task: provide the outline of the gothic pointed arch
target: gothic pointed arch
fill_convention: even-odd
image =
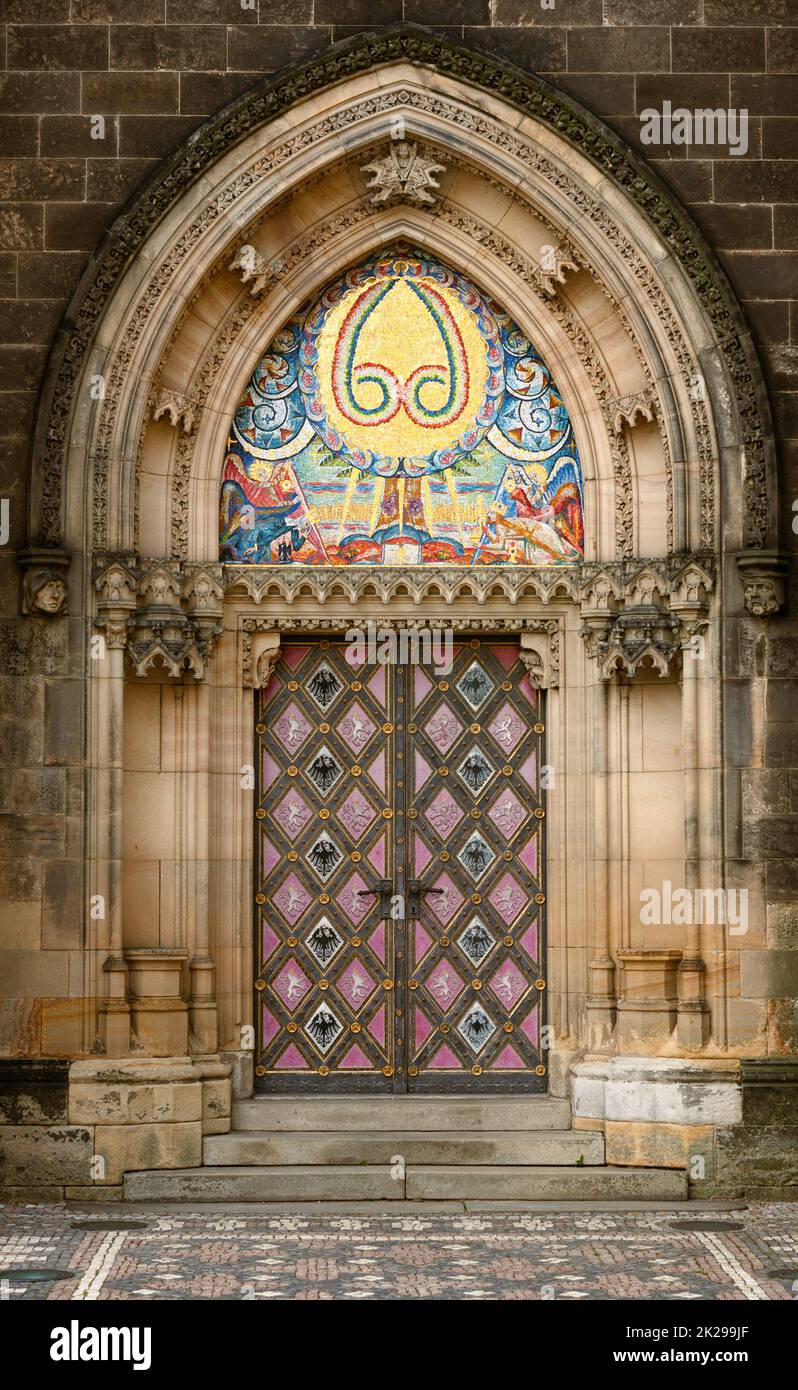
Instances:
[[[342,271],[390,239],[409,237],[464,272],[471,269],[481,288],[517,310],[520,327],[550,351],[584,451],[588,559],[728,550],[769,553],[778,546],[774,450],[767,397],[751,337],[724,273],[676,199],[620,139],[574,101],[502,60],[411,25],[335,45],[325,55],[248,93],[204,126],[160,171],[111,229],[73,300],[51,356],[32,450],[31,541],[72,550],[159,553],[211,562],[222,434],[263,344],[337,267]],[[397,174],[385,197],[385,168],[398,135],[434,172],[420,188]],[[168,462],[147,462],[153,434],[171,429]],[[301,190],[312,216],[292,222],[291,205]]]

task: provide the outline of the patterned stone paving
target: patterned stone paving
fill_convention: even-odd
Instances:
[[[764,1204],[729,1213],[695,1210],[437,1210],[367,1211],[325,1207],[277,1210],[273,1207],[140,1208],[93,1205],[90,1211],[51,1205],[0,1208],[0,1297],[5,1300],[281,1299],[286,1300],[615,1300],[620,1299],[749,1301],[788,1300],[798,1297],[798,1279],[767,1277],[769,1269],[798,1267],[798,1206]],[[25,1286],[2,1281],[2,1270],[30,1266],[75,1269],[73,1281]],[[672,1229],[673,1220],[686,1219],[742,1221],[743,1230],[689,1232]],[[141,1230],[75,1231],[72,1221],[144,1220]]]

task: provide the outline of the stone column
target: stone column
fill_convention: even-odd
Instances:
[[[98,596],[96,623],[99,633],[92,646],[90,790],[92,841],[89,847],[90,865],[90,926],[96,925],[96,938],[91,942],[97,955],[107,951],[102,968],[104,987],[97,981],[96,992],[99,997],[100,1040],[107,1056],[124,1056],[130,1052],[130,1013],[127,997],[127,968],[123,953],[122,900],[122,826],[125,651],[128,637],[128,621],[136,606],[136,576],[130,568],[116,562],[103,571],[94,584]]]
[[[697,568],[687,568],[670,599],[670,608],[677,620],[681,658],[684,829],[684,887],[689,891],[691,903],[696,904],[696,890],[702,887],[701,824],[702,813],[701,790],[702,738],[700,724],[699,677],[706,664],[703,654],[708,609],[705,578]],[[708,1040],[710,1017],[705,998],[705,965],[702,955],[701,928],[697,912],[692,910],[685,928],[684,949],[677,976],[678,1010],[677,1035],[680,1046],[687,1051],[699,1050]]]
[[[593,894],[588,927],[589,956],[588,965],[588,992],[586,1002],[588,1052],[608,1050],[613,1043],[616,1017],[615,966],[610,952],[609,873],[609,697],[608,678],[599,658],[601,646],[614,612],[614,604],[607,585],[595,588],[591,603],[582,608],[583,625],[581,633],[591,660],[586,669],[588,680],[586,708],[592,726],[588,735],[593,751],[591,772],[593,825],[592,849],[593,867]]]
[[[593,737],[593,881],[594,889],[591,916],[591,949],[588,970],[587,1022],[588,1050],[592,1052],[606,1048],[612,1040],[616,1017],[615,968],[610,952],[609,869],[608,684],[597,675],[592,689]]]
[[[682,722],[684,809],[684,845],[685,887],[691,895],[691,901],[696,904],[696,891],[701,885],[701,870],[699,840],[700,801],[699,796],[698,663],[689,647],[682,650]],[[678,969],[678,1021],[677,1034],[680,1045],[688,1051],[699,1049],[706,1043],[709,1017],[704,997],[704,981],[705,967],[701,951],[701,928],[695,910],[690,913],[686,926],[683,957]]]
[[[204,1054],[215,1052],[218,1044],[217,1009],[215,994],[215,964],[210,954],[209,931],[209,864],[210,850],[209,827],[210,767],[210,692],[207,680],[184,693],[183,706],[184,729],[181,747],[184,759],[182,771],[183,795],[178,799],[188,813],[190,844],[186,838],[183,879],[189,928],[193,925],[193,947],[189,962],[190,976],[189,1022],[192,1048]]]

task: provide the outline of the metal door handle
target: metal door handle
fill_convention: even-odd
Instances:
[[[444,893],[445,889],[424,886],[420,880],[413,879],[408,881],[408,916],[412,918],[419,918],[420,912],[422,895],[429,894],[440,895]]]
[[[356,896],[374,896],[380,898],[380,918],[385,919],[390,918],[393,893],[393,881],[388,879],[378,880],[377,887],[370,889],[356,890]]]

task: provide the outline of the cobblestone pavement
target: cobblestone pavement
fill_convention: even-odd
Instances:
[[[285,1299],[290,1300],[548,1300],[788,1300],[798,1297],[798,1205],[757,1205],[739,1211],[675,1210],[418,1210],[345,1210],[328,1207],[277,1210],[273,1207],[137,1208],[95,1205],[91,1209],[57,1206],[0,1207],[0,1297],[9,1300]],[[32,1266],[75,1270],[69,1281],[25,1285],[3,1276],[4,1272]],[[677,1221],[734,1222],[740,1229],[687,1231],[673,1228]],[[142,1222],[135,1230],[102,1230],[102,1222]]]

